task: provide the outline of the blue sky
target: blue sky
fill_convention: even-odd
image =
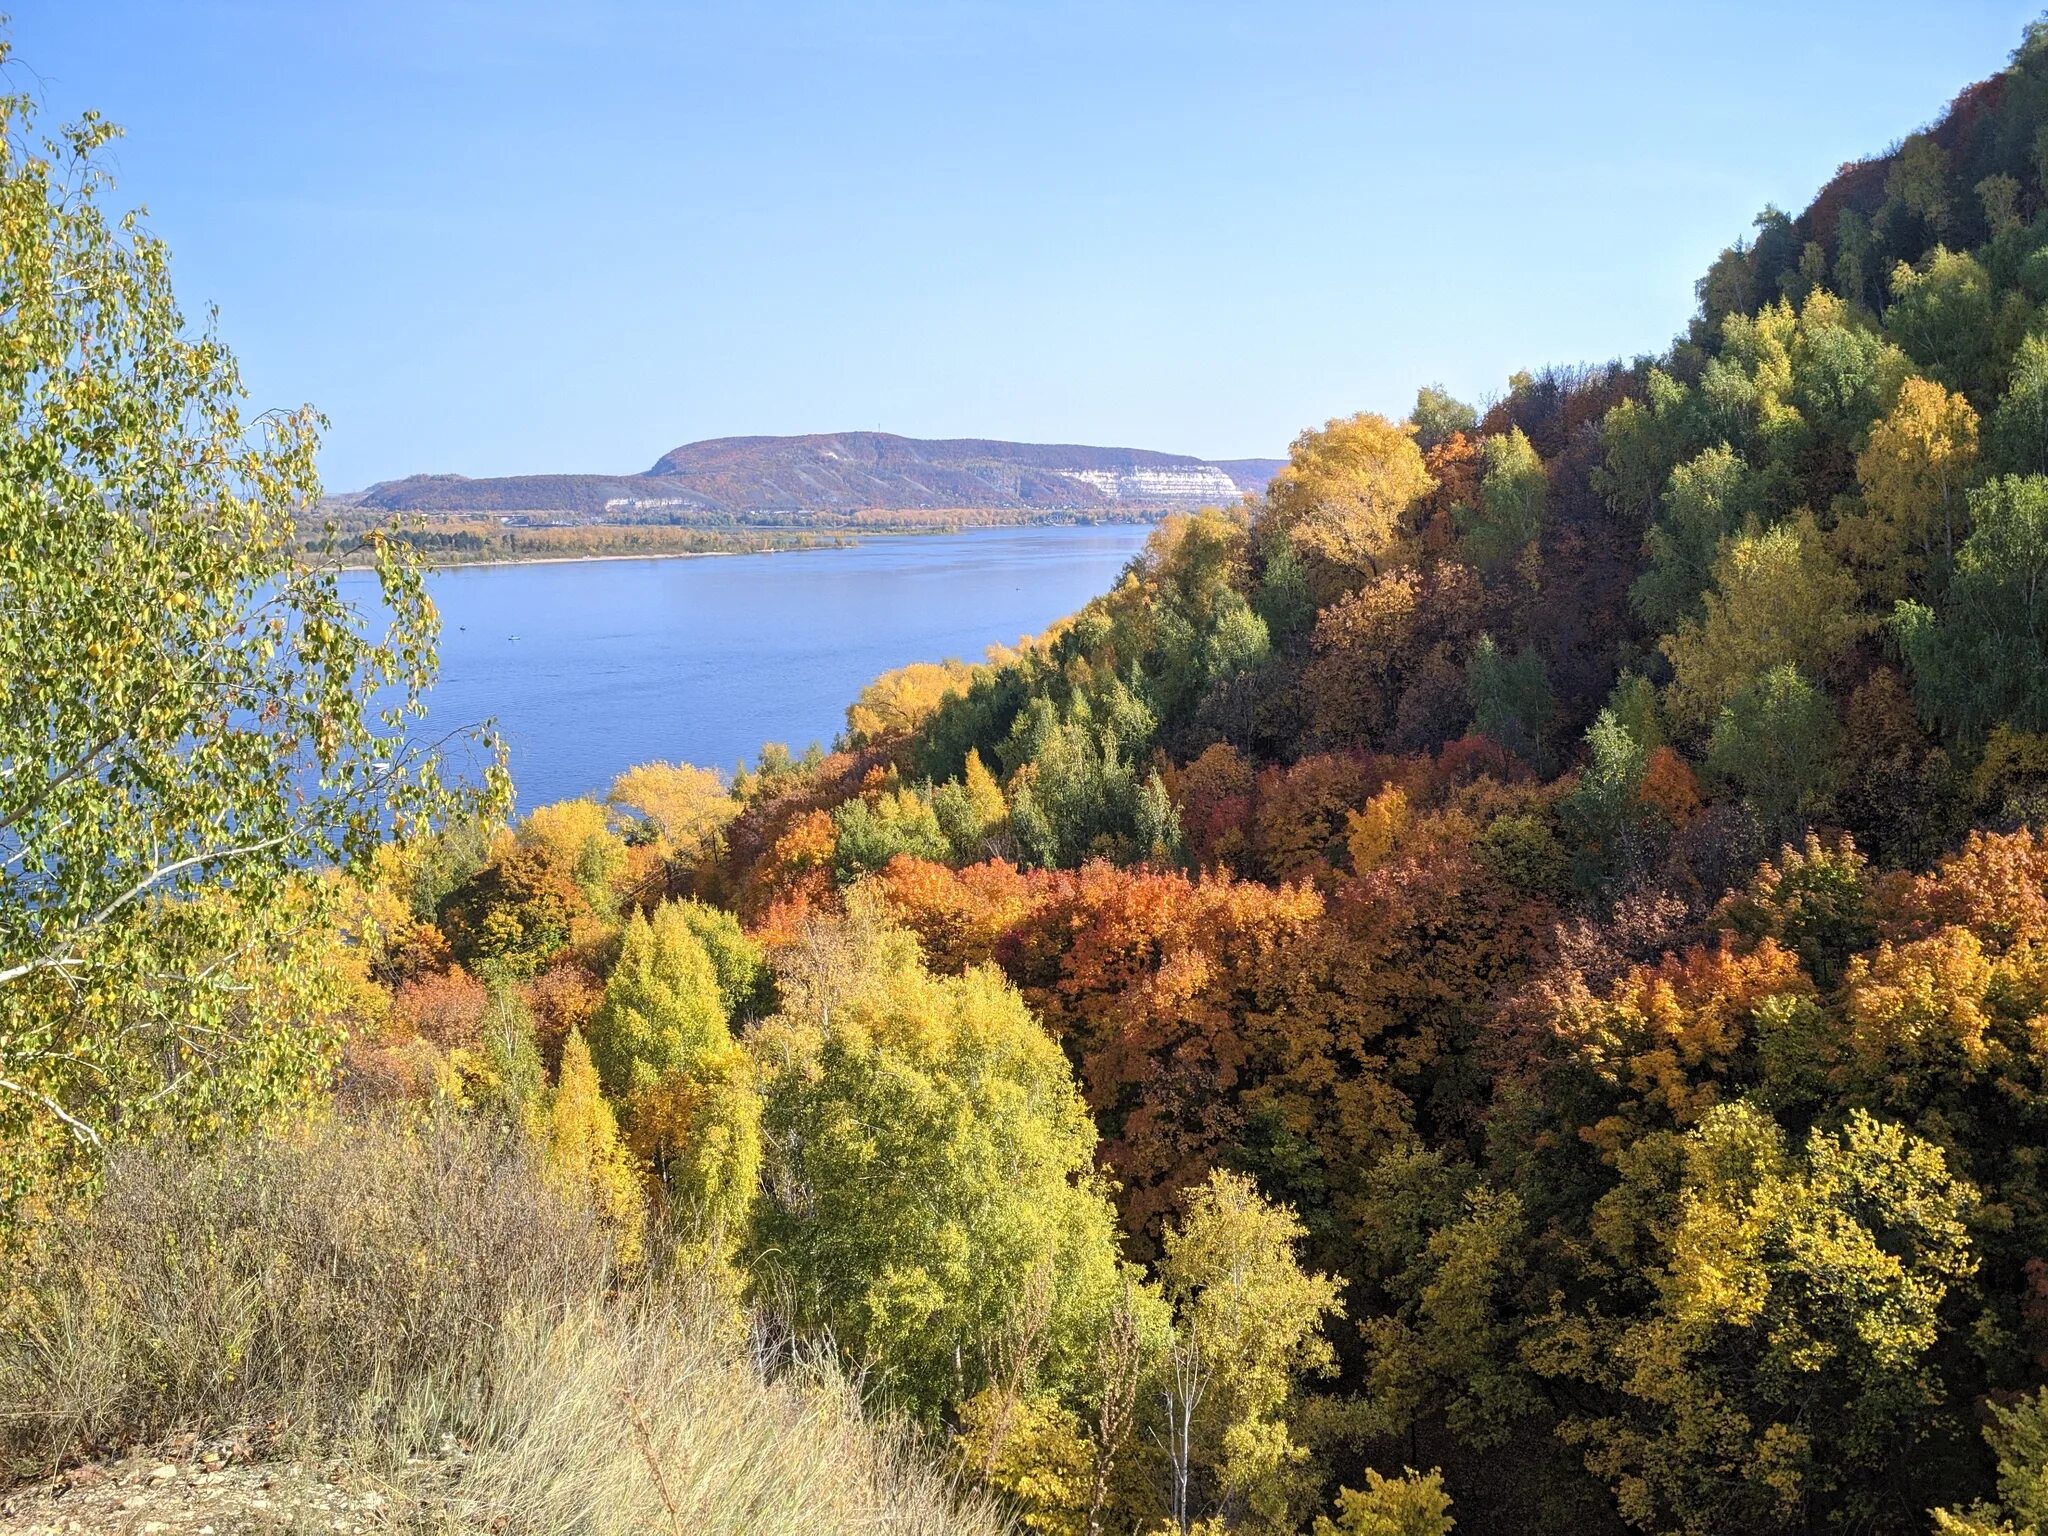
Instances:
[[[1694,278],[1766,201],[1796,210],[1842,160],[1876,151],[1933,117],[1959,87],[2000,67],[2037,5],[1980,1],[1682,5],[1047,3],[461,3],[457,0],[14,0],[17,75],[62,116],[95,105],[130,130],[115,156],[122,200],[147,203],[191,310],[213,302],[261,405],[316,403],[332,420],[323,469],[336,489],[417,471],[635,470],[694,437],[864,428],[1139,446],[1214,456],[1278,455],[1301,426],[1362,407],[1403,413],[1421,382],[1484,397],[1516,367],[1657,351],[1686,321]]]

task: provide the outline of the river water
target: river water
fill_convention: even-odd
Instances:
[[[1038,631],[1110,588],[1149,530],[1138,525],[990,529],[956,535],[875,538],[854,547],[756,555],[484,566],[433,572],[428,587],[442,615],[441,676],[430,698],[429,729],[441,731],[493,717],[507,741],[521,808],[604,791],[621,770],[647,760],[680,760],[728,769],[772,740],[800,752],[812,740],[830,746],[858,689],[879,673],[916,660],[979,659],[988,646]],[[350,576],[368,594],[368,576]]]

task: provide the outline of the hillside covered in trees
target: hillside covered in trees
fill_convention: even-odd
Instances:
[[[380,642],[332,611],[332,584],[288,553],[310,451],[288,422],[246,461],[185,450],[234,436],[216,353],[184,355],[179,409],[109,416],[63,289],[24,278],[91,250],[137,355],[168,331],[153,248],[64,222],[17,145],[0,218],[27,339],[0,367],[24,424],[23,483],[60,487],[69,518],[11,496],[0,659],[14,676],[91,675],[85,699],[11,698],[0,787],[0,1190],[7,1194],[0,1434],[26,1465],[172,1430],[276,1419],[401,1454],[441,1433],[478,1445],[472,1512],[493,1530],[622,1530],[631,1522],[530,1473],[533,1360],[610,1360],[581,1401],[612,1405],[604,1485],[658,1526],[672,1488],[772,1486],[772,1454],[728,1478],[664,1475],[705,1433],[641,1413],[723,1380],[768,1424],[827,1401],[871,1529],[1013,1518],[1027,1531],[1442,1536],[1449,1531],[2031,1533],[2048,1521],[2048,23],[1931,128],[1839,174],[1797,218],[1770,209],[1704,275],[1690,331],[1655,358],[1521,374],[1484,413],[1426,388],[1404,422],[1361,413],[1304,433],[1263,495],[1165,521],[1114,590],[1017,650],[877,678],[829,755],[769,749],[738,777],[661,763],[507,825],[501,777],[463,791],[427,757],[390,759],[366,690],[428,686],[432,627],[403,548],[373,538],[399,622]],[[112,546],[192,628],[170,664],[95,574]],[[493,1181],[575,1265],[533,1258],[452,1193],[451,1167]],[[497,1289],[444,1317],[420,1276],[455,1272],[457,1249],[493,1254]],[[395,1342],[312,1370],[314,1327],[375,1338],[387,1296]],[[287,570],[298,624],[252,619]],[[218,1306],[195,1328],[165,1294]],[[152,493],[142,519],[102,485]],[[376,1238],[336,1240],[343,1207]],[[223,553],[217,508],[248,524]]]

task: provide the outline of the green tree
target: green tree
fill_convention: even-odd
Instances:
[[[1265,620],[1236,591],[1225,591],[1217,597],[1206,632],[1202,635],[1200,675],[1204,686],[1213,686],[1262,662],[1270,652],[1270,634]]]
[[[1515,428],[1506,434],[1487,437],[1482,448],[1483,473],[1476,507],[1466,509],[1459,517],[1459,530],[1472,563],[1489,574],[1507,569],[1543,529],[1548,499],[1548,474],[1540,458],[1522,430]]]
[[[1695,290],[1700,306],[1699,324],[1710,333],[1718,329],[1723,319],[1731,315],[1746,315],[1756,308],[1758,295],[1751,249],[1739,239],[1734,246],[1723,249],[1710,265],[1706,274],[1695,283]]]
[[[1306,1232],[1292,1208],[1265,1200],[1251,1178],[1219,1169],[1188,1195],[1184,1214],[1166,1230],[1159,1277],[1176,1316],[1163,1436],[1174,1482],[1173,1512],[1184,1530],[1199,1503],[1243,1528],[1287,1532],[1313,1487],[1305,1466],[1308,1452],[1291,1438],[1289,1418],[1302,1377],[1332,1373],[1336,1358],[1323,1332],[1324,1321],[1341,1316],[1341,1281],[1302,1269],[1296,1251]]]
[[[506,799],[501,759],[482,793],[453,794],[440,780],[434,746],[412,734],[434,673],[437,618],[403,544],[375,533],[348,550],[330,533],[303,552],[299,527],[318,499],[314,412],[249,415],[235,358],[213,332],[190,330],[173,296],[166,249],[134,216],[110,212],[102,153],[116,131],[90,114],[50,139],[39,138],[30,96],[0,95],[0,482],[0,940],[0,1219],[45,1180],[93,1177],[108,1142],[165,1128],[212,1135],[310,1087],[330,1062],[329,995],[282,998],[276,987],[315,980],[318,967],[277,968],[300,934],[327,924],[329,887],[301,876],[316,865],[361,863],[386,833],[414,834],[448,810]],[[376,624],[345,595],[337,576],[344,559],[374,566],[382,610]]]
[[[1644,537],[1648,564],[1631,587],[1631,599],[1638,613],[1657,631],[1667,631],[1682,620],[1698,616],[1702,597],[1712,584],[1714,564],[1723,542],[1739,533],[1758,509],[1754,480],[1744,459],[1723,443],[1672,469],[1656,519]]]
[[[1988,273],[1973,256],[1937,246],[1918,268],[1899,263],[1891,274],[1892,302],[1885,312],[1885,329],[1906,354],[1949,389],[1982,399],[1989,394],[2000,331],[1997,298]]]
[[[1093,1163],[1096,1133],[1062,1053],[1010,985],[991,968],[947,978],[928,974],[903,936],[857,923],[814,930],[785,985],[786,1009],[755,1037],[754,1054],[761,1065],[769,1162],[754,1232],[752,1267],[761,1284],[786,1297],[801,1326],[828,1330],[852,1359],[870,1367],[897,1403],[927,1418],[967,1401],[992,1380],[986,1347],[1013,1317],[1036,1270],[1051,1276],[1040,1372],[1049,1390],[1071,1391],[1086,1378],[1099,1331],[1116,1303],[1121,1286],[1113,1213]]]
[[[1633,871],[1641,859],[1647,832],[1645,809],[1639,795],[1648,764],[1648,751],[1637,735],[1610,709],[1603,709],[1585,735],[1587,753],[1576,783],[1562,804],[1565,821],[1580,842],[1581,862],[1576,877],[1587,888],[1601,888]]]
[[[1999,1504],[1978,1503],[1964,1511],[1938,1509],[1934,1512],[1935,1536],[2039,1536],[2048,1529],[2048,1389],[2041,1389],[2011,1405],[1992,1404],[1984,1436],[1997,1461]]]
[[[773,1008],[773,976],[762,947],[746,934],[737,917],[723,909],[693,899],[674,903],[685,925],[702,946],[715,974],[720,1003],[729,1023],[762,1016]]]
[[[952,846],[930,799],[907,787],[845,801],[831,813],[836,830],[834,869],[840,881],[849,881],[882,868],[898,855],[931,860],[947,859]]]
[[[1478,426],[1479,416],[1472,406],[1451,396],[1439,385],[1426,385],[1419,389],[1409,421],[1416,429],[1418,446],[1425,451],[1442,443],[1459,433],[1473,434]]]
[[[1474,728],[1537,767],[1548,765],[1547,738],[1556,707],[1541,657],[1530,648],[1518,649],[1512,657],[1503,652],[1489,634],[1479,637],[1467,667],[1467,693],[1473,712]]]
[[[1789,401],[1822,441],[1852,452],[1868,428],[1882,413],[1889,394],[1909,366],[1902,355],[1874,330],[1851,318],[1840,301],[1822,294],[1804,306],[1790,356],[1792,374]]]
[[[1687,388],[1664,369],[1652,367],[1644,381],[1641,399],[1625,398],[1606,413],[1601,425],[1602,462],[1590,472],[1590,481],[1617,513],[1637,524],[1648,522],[1657,496],[1675,464],[1699,446]]]
[[[1737,786],[1753,807],[1768,820],[1780,823],[1806,815],[1831,780],[1838,723],[1832,703],[1789,662],[1773,667],[1744,684],[1722,710],[1711,735],[1706,762],[1707,771]]]
[[[1836,230],[1836,256],[1832,270],[1836,290],[1851,303],[1867,307],[1873,303],[1873,281],[1881,270],[1880,250],[1867,217],[1856,209],[1845,207],[1838,214]]]
[[[1253,606],[1274,640],[1283,642],[1312,628],[1317,612],[1311,592],[1305,563],[1291,542],[1280,541],[1267,550]]]
[[[2004,477],[1970,493],[1972,532],[1960,547],[1941,615],[1921,604],[1903,601],[1897,608],[1892,626],[1910,666],[1920,714],[1959,740],[1974,744],[2000,723],[2036,733],[2048,729],[2048,477]]]
[[[1647,751],[1666,744],[1655,686],[1640,673],[1630,671],[1618,678],[1608,697],[1606,709],[1641,748]]]
[[[539,1051],[533,1014],[518,989],[502,976],[490,981],[488,1000],[479,1033],[484,1082],[496,1107],[514,1122],[530,1129],[536,1124],[544,1096],[546,1073]]]
[[[716,969],[683,907],[675,903],[662,903],[650,917],[636,910],[629,919],[601,1002],[589,1025],[590,1050],[607,1093],[621,1099],[689,1066],[694,1060],[731,1042]]]
[[[1072,867],[1092,857],[1147,857],[1151,841],[1140,842],[1139,820],[1144,788],[1133,766],[1148,744],[1154,729],[1153,715],[1131,688],[1114,678],[1108,685],[1074,695],[1063,712],[1043,696],[1020,714],[1004,753],[1017,767],[1012,780],[1011,824],[1025,861],[1045,867]],[[1147,839],[1164,827],[1156,820],[1143,830]]]
[[[1439,1413],[1461,1443],[1476,1448],[1496,1447],[1507,1439],[1516,1421],[1539,1406],[1536,1385],[1518,1358],[1516,1292],[1525,1272],[1529,1235],[1519,1197],[1458,1176],[1439,1155],[1418,1148],[1401,1149],[1379,1160],[1366,1178],[1366,1207],[1376,1228],[1366,1244],[1392,1306],[1361,1323],[1370,1363],[1369,1395],[1378,1427],[1389,1433],[1407,1433],[1423,1417]]]
[[[1948,230],[1951,214],[1951,196],[1946,153],[1929,133],[1910,134],[1897,150],[1887,174],[1885,185],[1886,195],[1923,221],[1929,234],[1939,238]]]
[[[978,751],[969,749],[961,778],[940,785],[933,793],[932,808],[956,861],[973,862],[985,856],[991,839],[1002,831],[1008,819],[1008,807],[999,784],[983,763]]]
[[[2048,474],[2048,337],[2029,336],[2022,341],[2014,358],[2008,388],[1988,420],[1986,431],[1986,459],[1999,472],[2020,475]]]
[[[1137,845],[1152,862],[1169,867],[1179,862],[1182,856],[1182,832],[1179,814],[1158,773],[1152,772],[1138,792],[1134,813],[1134,834]]]

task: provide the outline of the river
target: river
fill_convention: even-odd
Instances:
[[[773,740],[799,751],[813,740],[829,746],[859,688],[879,673],[915,661],[980,658],[988,646],[1039,631],[1110,587],[1150,530],[1138,525],[991,529],[955,535],[874,538],[853,547],[758,555],[481,566],[434,572],[428,586],[442,616],[441,675],[430,697],[429,729],[441,731],[493,717],[506,740],[520,807],[604,792],[618,773],[640,761],[679,760],[729,769]],[[345,577],[367,595],[370,577]]]

